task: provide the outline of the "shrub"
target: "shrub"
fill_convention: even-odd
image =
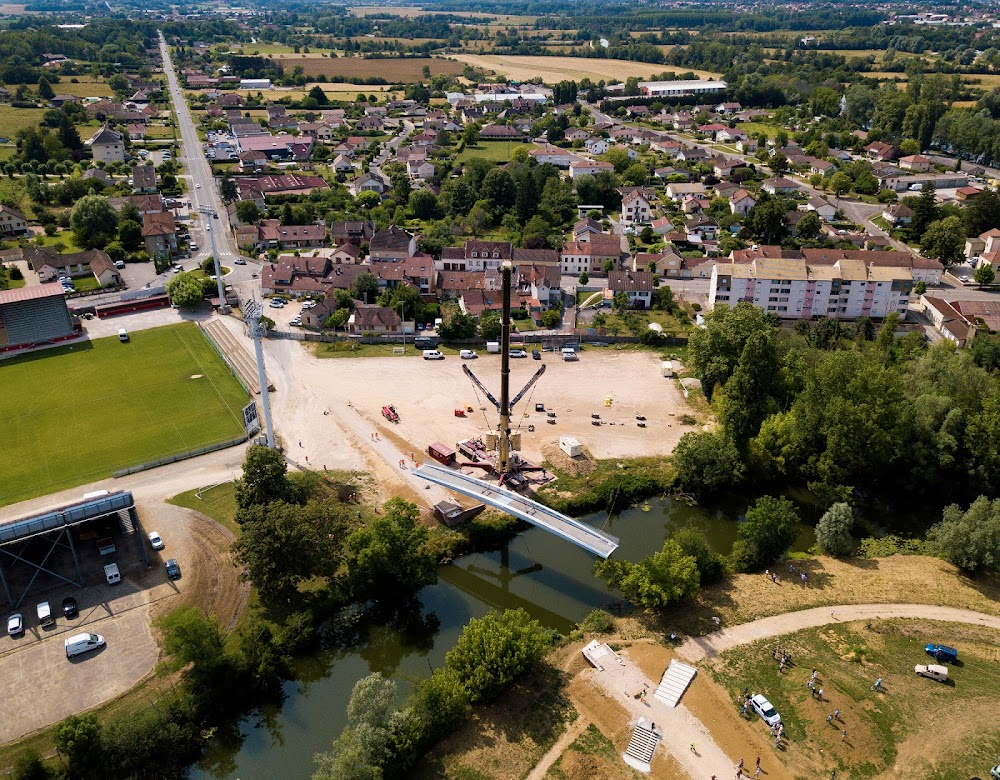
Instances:
[[[821,550],[829,555],[845,555],[851,551],[851,528],[854,524],[854,513],[848,505],[842,502],[833,505],[825,512],[816,525],[816,542]]]
[[[678,543],[668,538],[659,551],[637,563],[613,559],[598,561],[594,567],[594,574],[606,580],[610,587],[620,591],[631,602],[649,608],[662,608],[694,595],[699,588],[699,574],[696,560],[691,556],[686,555]]]
[[[896,555],[926,555],[928,551],[928,543],[918,539],[906,539],[893,534],[880,538],[870,537],[860,540],[858,552],[859,557],[871,559]]]
[[[695,558],[702,585],[720,581],[725,573],[725,565],[723,557],[709,548],[704,534],[693,528],[684,528],[673,534],[672,539],[678,544],[685,555]]]
[[[579,628],[586,633],[591,634],[603,634],[610,633],[614,630],[616,625],[614,617],[606,611],[601,609],[594,609],[579,623]]]
[[[740,525],[738,531],[739,539],[743,544],[734,546],[734,564],[739,563],[738,570],[747,571],[761,568],[779,559],[793,543],[797,535],[799,520],[798,513],[791,501],[787,499],[762,496],[747,510],[745,522]]]

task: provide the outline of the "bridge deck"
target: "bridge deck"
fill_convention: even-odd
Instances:
[[[475,477],[450,468],[426,462],[414,471],[417,476],[507,512],[533,525],[537,526],[603,558],[608,558],[619,545],[618,539],[509,490],[485,482]]]

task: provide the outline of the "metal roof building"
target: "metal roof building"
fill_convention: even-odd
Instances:
[[[58,284],[48,283],[9,290],[0,291],[0,351],[63,340],[76,334],[65,298],[65,294]]]

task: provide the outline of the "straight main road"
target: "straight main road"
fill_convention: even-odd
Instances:
[[[179,153],[189,184],[189,192],[193,215],[198,213],[199,207],[212,209],[218,216],[212,219],[203,215],[199,217],[202,233],[210,221],[215,239],[215,247],[220,263],[234,269],[225,280],[231,284],[249,281],[252,274],[260,269],[256,264],[245,266],[235,265],[234,261],[240,256],[227,211],[223,203],[210,166],[205,157],[190,110],[185,99],[164,36],[160,33],[160,50],[168,85],[168,91],[180,132],[181,149]],[[203,235],[199,250],[195,259],[199,263],[212,254],[212,244],[208,235]]]

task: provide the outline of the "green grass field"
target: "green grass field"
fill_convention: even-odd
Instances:
[[[133,333],[125,345],[115,337],[48,350],[0,362],[0,417],[4,420],[8,438],[0,453],[0,506],[111,476],[112,471],[240,436],[243,431],[241,408],[248,402],[246,393],[194,324],[186,323]]]
[[[479,157],[497,163],[504,163],[509,162],[514,151],[520,147],[535,148],[533,144],[529,144],[512,141],[489,141],[481,140],[476,147],[466,147],[456,158],[456,163],[463,163],[472,158]]]
[[[38,126],[46,109],[40,108],[15,108],[9,105],[1,105],[0,110],[0,135],[13,139],[19,130]]]
[[[963,780],[973,775],[986,777],[1000,751],[1000,730],[995,717],[996,700],[1000,693],[1000,664],[996,662],[999,646],[996,631],[972,625],[914,620],[878,620],[832,625],[781,636],[780,644],[791,653],[795,666],[781,675],[771,656],[776,641],[766,640],[727,651],[710,663],[710,674],[732,694],[734,711],[742,687],[764,692],[780,713],[789,738],[782,762],[795,777],[828,777],[833,768],[847,778],[871,778],[887,772],[899,777],[919,777],[928,780]],[[914,675],[914,665],[934,663],[922,650],[926,642],[943,642],[958,648],[961,663],[949,667],[950,681],[945,685]],[[813,666],[818,670],[824,701],[814,699],[805,686]],[[877,695],[869,690],[876,677],[883,677],[885,692]],[[835,708],[842,711],[836,724],[826,721]],[[759,719],[751,718],[756,729],[768,733]],[[841,730],[848,731],[842,742]]]

